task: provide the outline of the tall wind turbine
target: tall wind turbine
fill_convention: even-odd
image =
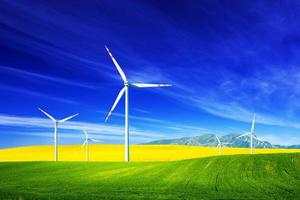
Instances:
[[[58,156],[57,139],[57,133],[58,125],[61,123],[71,119],[72,118],[80,114],[78,113],[76,114],[65,118],[61,120],[57,120],[55,119],[49,114],[40,108],[37,108],[49,118],[53,121],[54,125],[54,144],[55,148],[54,152],[55,156],[54,157],[54,161],[58,161]]]
[[[89,141],[100,142],[101,142],[101,141],[91,138],[90,139],[85,129],[83,129],[85,136],[85,140],[83,144],[81,145],[84,146],[85,144],[86,148],[86,161],[89,161]]]
[[[156,84],[136,83],[129,83],[124,73],[119,65],[115,59],[112,54],[106,46],[105,47],[106,49],[111,58],[119,73],[123,81],[124,86],[119,93],[114,103],[105,120],[106,123],[107,121],[110,116],[121,98],[124,94],[125,92],[125,162],[129,162],[130,158],[129,151],[129,121],[128,117],[129,113],[129,104],[128,100],[129,92],[129,87],[147,88],[148,87],[159,87],[172,86],[169,84]]]
[[[251,131],[237,137],[237,138],[246,137],[250,137],[250,154],[253,154],[253,138],[257,139],[258,140],[257,136],[254,134],[255,122],[255,116],[254,114],[251,128]]]

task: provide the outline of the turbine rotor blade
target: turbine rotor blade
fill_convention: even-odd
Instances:
[[[254,114],[252,123],[251,132],[253,133],[255,126],[255,118],[256,118]]]
[[[86,139],[82,145],[81,144],[81,148],[82,148],[86,145],[87,141]]]
[[[78,113],[76,114],[75,114],[66,118],[65,118],[61,120],[59,120],[59,123],[65,122],[66,121],[77,116],[78,115],[80,114]]]
[[[237,137],[238,138],[246,136],[250,134],[249,132],[244,134],[243,134]]]
[[[56,122],[56,120],[49,114],[40,108],[37,108],[43,113],[54,122]]]
[[[155,87],[164,87],[173,86],[170,84],[153,84],[139,83],[130,83],[129,86],[142,88]]]
[[[264,141],[256,136],[257,135],[254,135],[254,139],[258,140],[259,141],[264,143],[266,141]]]
[[[107,116],[105,119],[105,121],[106,123],[108,119],[111,115],[116,106],[124,93],[126,89],[126,87],[123,87],[119,93],[114,103]]]
[[[88,140],[90,140],[96,142],[102,142],[104,141],[93,139],[92,138]]]
[[[105,47],[112,60],[118,71],[124,82],[127,82],[127,79],[124,73],[119,65],[115,59],[110,51],[106,45]]]
[[[85,129],[83,129],[84,133],[86,138],[88,138],[88,136]]]
[[[221,145],[221,143],[218,136],[216,135],[215,135],[219,145],[220,143]]]

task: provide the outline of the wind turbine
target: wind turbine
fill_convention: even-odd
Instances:
[[[128,117],[129,113],[129,102],[128,98],[129,94],[129,87],[147,88],[148,87],[159,87],[172,86],[169,84],[156,84],[136,83],[129,83],[124,73],[119,65],[108,48],[105,46],[106,49],[118,71],[123,81],[124,86],[119,93],[114,103],[105,120],[106,123],[108,119],[112,113],[121,98],[124,94],[125,92],[125,162],[129,162],[130,158],[129,151],[129,121]]]
[[[253,138],[257,140],[259,140],[261,139],[258,139],[256,135],[254,134],[255,122],[255,116],[254,114],[251,128],[251,131],[241,135],[236,138],[247,137],[245,136],[250,137],[250,154],[253,154]]]
[[[85,140],[83,144],[81,145],[84,146],[85,144],[86,148],[86,161],[89,161],[89,141],[100,142],[102,141],[100,141],[95,139],[89,138],[85,129],[83,129],[85,136]]]
[[[61,123],[71,119],[72,118],[80,114],[78,113],[76,114],[65,118],[61,120],[57,120],[55,119],[49,114],[40,108],[37,108],[49,118],[53,121],[54,125],[54,144],[55,148],[54,152],[55,156],[54,157],[54,161],[58,161],[58,156],[57,139],[57,133],[58,125]]]
[[[219,153],[221,156],[222,152],[222,144],[218,136],[216,134],[215,136],[216,138],[218,143],[217,146],[217,148],[219,149]]]
[[[220,156],[222,153],[222,149],[224,144],[227,145],[232,143],[225,143],[221,142],[220,138],[216,135],[215,136],[216,138],[218,143],[217,146],[218,150],[219,148],[219,152]]]

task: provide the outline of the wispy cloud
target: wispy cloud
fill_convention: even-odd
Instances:
[[[59,128],[62,129],[72,131],[76,130],[81,132],[85,128],[89,133],[98,138],[107,137],[122,137],[124,134],[124,129],[122,126],[112,125],[107,125],[92,123],[76,121],[68,121],[59,125]],[[5,115],[0,115],[0,126],[16,127],[20,127],[29,129],[36,128],[42,128],[53,129],[53,123],[51,120],[42,118],[32,117],[25,117]],[[165,138],[164,134],[147,130],[142,130],[132,127],[130,132],[131,136],[141,138],[145,140],[154,139]],[[39,134],[39,136],[43,136],[43,134]],[[24,132],[25,136],[28,133]],[[35,132],[31,134],[36,134]],[[46,131],[41,131],[44,132]]]
[[[150,117],[144,117],[132,115],[130,115],[131,120],[132,119],[144,121],[148,122],[163,123],[168,123],[167,121],[159,119],[155,119]],[[125,115],[121,113],[114,112],[112,115],[113,116],[120,117],[124,118],[122,117],[125,117]],[[97,112],[106,114],[108,113],[103,111],[99,111]]]
[[[270,142],[275,145],[275,144],[286,145],[300,144],[300,138],[296,136],[289,136],[287,137],[279,136],[272,134],[261,134],[263,135],[258,136],[262,139],[266,141]]]
[[[81,87],[91,89],[95,89],[100,88],[89,84],[83,84],[78,81],[74,81],[61,78],[55,77],[50,76],[37,73],[14,68],[6,66],[0,65],[0,70],[2,70],[6,72],[10,72],[12,74],[27,78],[31,79],[34,78],[51,81],[54,82],[67,85]]]
[[[241,105],[240,101],[234,98],[230,99],[222,100],[221,101],[223,93],[218,94],[218,90],[213,89],[205,94],[205,97],[200,93],[196,90],[186,90],[182,88],[178,88],[177,91],[168,91],[164,92],[164,93],[177,100],[191,107],[197,108],[202,110],[213,115],[232,120],[246,122],[250,122],[254,114],[256,115],[256,119],[258,123],[269,125],[283,126],[287,127],[296,128],[300,128],[300,123],[289,119],[285,119],[285,115],[277,116],[273,116],[273,113],[266,114],[258,111],[255,109],[250,109],[242,105]],[[264,90],[265,85],[258,81],[251,83],[264,88],[259,88],[260,90]],[[231,84],[237,84],[230,82],[230,86],[234,91],[238,86],[232,86]],[[250,93],[249,96],[247,94],[247,98],[251,99]],[[268,96],[268,91],[263,94]],[[173,86],[176,87],[176,82]],[[224,87],[225,82],[224,84],[220,87]]]
[[[55,101],[64,103],[69,104],[78,104],[78,102],[76,101],[71,100],[64,98],[56,97],[52,96],[42,93],[36,91],[26,90],[28,89],[17,88],[17,87],[1,85],[0,88],[6,90],[7,90],[14,93],[20,93],[33,96],[40,97],[48,99]]]
[[[69,139],[63,141],[69,141],[67,142],[73,144],[76,143],[82,143],[82,142],[85,137],[84,132],[81,130],[68,130],[60,129],[59,132],[59,138],[64,139]],[[21,136],[29,136],[45,138],[53,138],[54,137],[54,133],[50,131],[43,130],[39,130],[29,129],[31,130],[23,131],[9,131],[2,134],[6,134],[10,136],[14,135]],[[96,132],[88,130],[87,132],[90,138],[93,138],[98,140],[102,142],[99,143],[117,143],[113,141],[123,141],[123,135],[102,135]],[[149,138],[145,137],[142,135],[133,135],[130,139],[135,142],[134,143],[138,142],[142,142],[149,141]],[[47,141],[50,142],[53,140],[51,139]],[[43,142],[45,141],[44,139]]]
[[[147,110],[138,108],[133,108],[133,110],[137,111],[137,112],[146,114],[150,114],[151,112]]]
[[[197,126],[188,125],[176,122],[148,117],[144,117],[132,115],[129,115],[129,118],[134,120],[134,123],[138,125],[144,125],[145,127],[149,127],[150,129],[157,128],[162,130],[162,134],[166,137],[172,138],[186,136],[193,135],[218,133],[221,134],[225,134],[224,132],[220,133],[220,131],[218,131],[201,127]],[[124,118],[124,114],[120,113],[113,113],[112,116],[120,118]],[[168,134],[163,131],[168,130]],[[103,111],[99,111],[100,113],[104,113]]]

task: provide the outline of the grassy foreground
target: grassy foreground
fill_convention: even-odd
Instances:
[[[165,162],[138,162],[126,163],[92,162],[22,162],[0,163],[0,199],[290,199],[300,199],[300,153],[293,154],[278,154],[221,156],[179,161]]]
[[[218,149],[214,147],[184,146],[175,145],[131,145],[130,149],[131,151],[131,161],[167,161],[198,158],[219,155]],[[52,161],[54,156],[54,146],[27,146],[25,147],[21,147],[5,149],[0,150],[0,161],[10,162],[11,161]],[[112,145],[94,144],[90,146],[90,160],[95,161],[124,161],[124,145]],[[59,161],[85,161],[85,148],[83,148],[79,145],[72,145],[68,146],[59,146]],[[285,153],[300,152],[300,149],[254,149],[254,154],[277,153]],[[249,154],[249,148],[223,148],[223,155],[245,154]]]

